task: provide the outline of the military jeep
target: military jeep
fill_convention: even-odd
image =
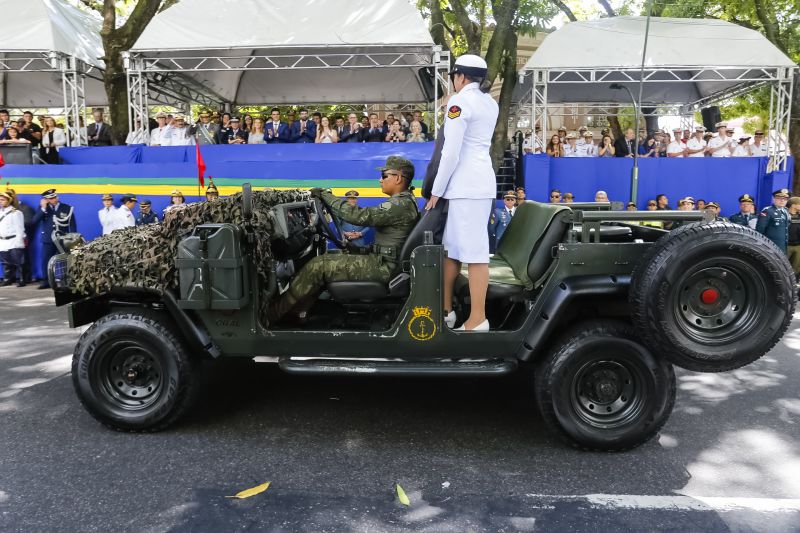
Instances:
[[[174,263],[176,284],[161,291],[123,283],[92,294],[79,293],[71,282],[69,254],[54,257],[48,270],[58,305],[66,305],[72,328],[91,323],[75,347],[72,369],[73,386],[86,409],[103,424],[122,431],[157,431],[178,422],[198,393],[198,363],[203,359],[265,357],[289,374],[499,376],[530,367],[535,400],[546,424],[573,446],[583,449],[619,451],[634,447],[655,436],[671,414],[676,394],[675,365],[697,372],[721,372],[747,365],[767,353],[787,331],[795,306],[794,276],[786,257],[769,240],[747,227],[705,219],[703,213],[674,211],[634,212],[610,210],[610,204],[551,205],[527,201],[520,205],[491,259],[487,311],[492,328],[490,332],[458,332],[443,324],[442,297],[444,248],[435,242],[443,217],[441,208],[423,213],[400,253],[400,265],[390,282],[342,281],[329,283],[303,323],[267,324],[262,305],[288,287],[293,272],[318,253],[348,253],[329,247],[343,243],[339,220],[329,218],[323,202],[306,197],[269,208],[271,254],[257,265],[254,242],[259,237],[248,224],[253,214],[253,193],[247,184],[237,196],[244,222],[199,224],[180,238]],[[461,322],[469,315],[470,302],[467,280],[463,276],[456,282],[454,307]],[[672,232],[654,226],[673,224]]]

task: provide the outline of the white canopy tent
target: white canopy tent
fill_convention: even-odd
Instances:
[[[46,107],[63,108],[67,118],[68,142],[72,144],[85,144],[85,139],[79,139],[79,117],[84,117],[86,105],[105,105],[106,97],[101,79],[103,49],[100,39],[101,21],[60,0],[0,0],[0,11],[3,27],[8,30],[0,34],[0,103],[3,107],[24,108]]]
[[[237,105],[333,103],[418,103],[436,101],[440,85],[434,82],[435,75],[447,86],[442,73],[449,68],[448,56],[435,46],[419,11],[406,0],[273,0],[266,2],[255,0],[182,0],[154,18],[129,53],[128,64],[131,114],[138,117],[146,113],[147,101],[143,94],[148,84],[180,73],[191,79],[197,94],[217,103]],[[209,20],[230,21],[230,26],[220,31],[199,31]]]
[[[694,112],[720,101],[766,85],[771,87],[770,129],[775,133],[771,148],[773,168],[785,167],[793,74],[797,65],[759,33],[725,21],[703,19],[651,18],[643,75],[641,70],[646,17],[615,17],[592,21],[571,22],[548,36],[526,64],[521,74],[525,90],[523,103],[531,106],[532,123],[541,127],[541,142],[546,138],[548,110],[554,104],[575,104],[607,109],[626,107],[631,103],[626,92],[611,88],[612,84],[626,87],[638,95],[639,80],[644,79],[641,108],[654,108],[653,113],[679,114],[690,119]]]

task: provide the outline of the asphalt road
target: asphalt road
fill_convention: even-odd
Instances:
[[[457,532],[480,531],[800,531],[800,320],[778,347],[760,361],[737,371],[718,375],[680,372],[676,409],[658,439],[624,455],[574,452],[548,433],[533,406],[528,376],[522,373],[503,379],[435,379],[315,378],[288,376],[263,363],[208,367],[201,400],[188,419],[171,431],[147,435],[122,434],[103,428],[83,410],[73,392],[69,374],[70,355],[81,331],[67,329],[64,311],[53,306],[51,293],[30,288],[0,288],[0,531],[406,531]],[[224,497],[269,480],[268,491],[243,501]],[[412,501],[408,508],[398,503],[394,483],[400,483]]]

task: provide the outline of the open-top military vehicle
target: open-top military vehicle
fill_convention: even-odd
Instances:
[[[235,218],[182,228],[171,263],[164,267],[171,281],[159,287],[130,281],[130,273],[97,265],[90,267],[103,282],[90,289],[77,276],[92,242],[51,260],[49,276],[59,305],[67,304],[71,327],[94,323],[82,334],[74,353],[72,372],[76,392],[87,410],[102,423],[119,430],[146,431],[164,429],[184,415],[198,391],[197,364],[203,358],[268,356],[288,373],[329,374],[493,376],[511,373],[521,365],[532,365],[535,399],[546,423],[574,446],[586,449],[625,450],[649,440],[665,423],[676,399],[675,365],[701,372],[727,371],[751,363],[771,349],[787,330],[795,307],[794,277],[785,256],[772,243],[748,227],[707,220],[701,212],[612,212],[606,204],[551,205],[528,201],[519,206],[491,262],[487,309],[492,329],[488,332],[457,332],[444,325],[442,309],[442,266],[446,251],[433,240],[442,215],[438,209],[423,214],[400,252],[400,266],[389,284],[359,281],[330,282],[302,325],[268,324],[263,305],[287,286],[293,272],[318,253],[344,253],[328,249],[327,242],[343,243],[338,221],[327,223],[324,203],[298,192],[268,208],[253,199],[270,192],[251,192],[247,184],[242,193],[222,200],[238,203]],[[460,280],[455,290],[455,310],[462,321],[468,314],[470,302],[466,280]],[[657,220],[680,227],[669,232],[646,224]],[[255,220],[268,221],[271,235],[258,230]],[[123,237],[134,243],[139,227]],[[268,238],[270,251],[264,254],[263,239]]]

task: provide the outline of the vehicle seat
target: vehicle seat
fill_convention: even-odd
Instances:
[[[443,223],[443,218],[446,213],[444,209],[445,202],[438,202],[436,208],[429,211],[424,211],[409,234],[400,251],[398,269],[393,278],[388,285],[383,283],[372,281],[340,281],[328,283],[327,289],[333,299],[339,301],[363,301],[370,302],[389,297],[406,297],[410,291],[410,277],[405,272],[413,250],[424,243],[424,235],[426,231],[430,231],[435,235]]]
[[[568,227],[568,214],[570,210],[567,206],[526,201],[516,209],[514,216],[505,231],[498,245],[496,253],[489,260],[490,282],[486,298],[503,298],[515,295],[526,289],[533,289],[535,284],[545,273],[553,261],[552,249],[563,239]],[[465,277],[459,285],[457,292],[468,291],[467,268],[463,267],[462,273]]]

